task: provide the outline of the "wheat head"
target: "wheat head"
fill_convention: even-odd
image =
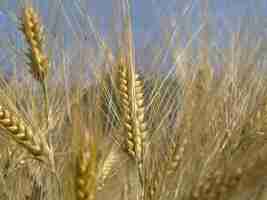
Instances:
[[[124,144],[126,152],[131,156],[137,165],[139,179],[141,188],[140,193],[140,199],[144,199],[144,191],[145,187],[144,182],[144,166],[145,144],[145,140],[147,133],[147,125],[145,117],[145,107],[144,86],[143,82],[140,78],[139,74],[135,72],[135,67],[133,63],[125,60],[127,62],[123,62],[123,58],[118,66],[118,87],[120,95],[120,101],[119,105],[121,106],[122,119],[123,129],[127,134],[126,139]]]
[[[17,143],[21,145],[31,153],[34,157],[35,158],[39,159],[43,156],[47,157],[48,155],[48,151],[47,146],[44,142],[44,141],[35,137],[32,130],[30,126],[26,125],[26,123],[21,119],[17,117],[8,110],[6,109],[2,106],[0,106],[0,124],[1,128],[13,138]]]
[[[29,6],[22,9],[22,15],[20,19],[21,23],[20,29],[24,35],[27,42],[29,46],[28,53],[27,51],[26,55],[30,61],[28,64],[30,68],[30,71],[34,78],[39,81],[43,81],[47,75],[49,65],[49,61],[47,56],[45,55],[44,50],[44,39],[43,26],[38,15],[34,9],[32,8],[34,7]]]
[[[142,162],[143,152],[144,145],[143,144],[145,137],[147,133],[147,125],[145,121],[145,113],[144,100],[143,83],[140,79],[139,75],[137,73],[133,73],[128,69],[127,65],[119,65],[119,78],[120,104],[122,106],[123,124],[124,128],[127,134],[126,145],[126,149],[129,155],[135,159],[139,162]]]
[[[105,184],[106,180],[113,170],[113,168],[116,168],[117,166],[116,164],[120,161],[120,157],[117,151],[114,148],[110,150],[110,153],[109,153],[104,161],[102,166],[100,170],[99,169],[98,178],[98,190],[102,190]]]
[[[237,187],[240,183],[240,181],[243,175],[243,170],[240,168],[236,169],[230,173],[225,170],[217,170],[208,175],[207,176],[207,177],[202,179],[195,189],[193,190],[189,199],[197,199],[195,200],[204,199],[215,200],[219,199],[223,199],[227,197],[234,189],[235,191]]]
[[[76,199],[79,200],[91,200],[95,199],[96,187],[96,172],[97,164],[96,145],[94,141],[86,138],[82,143],[79,152],[77,160],[76,171],[76,176],[75,180],[76,184]]]

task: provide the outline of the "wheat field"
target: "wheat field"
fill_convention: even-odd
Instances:
[[[0,200],[98,200],[107,199],[130,200],[261,200],[267,199],[267,78],[264,55],[265,43],[264,37],[251,35],[243,29],[232,33],[228,46],[215,50],[209,45],[212,41],[208,26],[202,26],[199,30],[188,35],[189,39],[186,45],[179,44],[179,35],[174,36],[168,29],[163,35],[162,41],[166,47],[151,44],[145,49],[135,48],[133,19],[130,8],[134,2],[127,0],[114,0],[115,18],[120,20],[112,24],[111,38],[104,38],[83,10],[81,1],[76,4],[79,15],[76,20],[87,20],[92,34],[86,39],[83,34],[89,30],[80,24],[73,24],[59,33],[55,33],[57,27],[49,25],[37,1],[19,1],[13,22],[21,42],[15,45],[12,35],[5,41],[1,41],[0,48],[8,54],[7,58],[13,70],[9,75],[2,69],[0,77]],[[59,9],[59,15],[64,17],[66,24],[73,16],[64,9]],[[142,66],[139,59],[143,55],[148,62]],[[215,61],[219,61],[220,69],[214,68]],[[200,40],[197,45],[192,40]],[[72,38],[67,34],[73,31]],[[168,51],[169,59],[165,58]]]

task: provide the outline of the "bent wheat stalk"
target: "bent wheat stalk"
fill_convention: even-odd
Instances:
[[[0,106],[0,127],[14,139],[17,143],[21,145],[38,160],[40,160],[42,156],[47,158],[49,150],[48,149],[46,144],[40,138],[34,137],[32,129],[21,119],[17,117],[8,110]]]

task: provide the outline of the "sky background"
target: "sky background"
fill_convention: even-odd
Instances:
[[[140,33],[150,31],[157,31],[159,28],[159,24],[162,18],[169,17],[176,21],[187,9],[186,15],[181,18],[192,16],[194,22],[198,23],[199,16],[201,5],[204,0],[134,0],[132,4],[132,13],[135,33]],[[209,6],[210,16],[218,25],[226,24],[230,28],[234,28],[241,18],[245,16],[250,16],[267,17],[267,0],[210,0]],[[86,0],[86,3],[82,4],[88,12],[90,16],[98,20],[98,23],[103,27],[108,27],[109,19],[112,15],[112,4],[116,1],[112,0]],[[21,0],[0,0],[0,27],[2,31],[10,25],[4,14],[7,10],[11,12],[16,10],[16,7],[19,7]],[[52,2],[57,0],[35,0],[34,2],[45,11],[45,10],[51,10]],[[74,0],[62,0],[66,9],[72,9]]]
[[[133,25],[133,29],[135,37],[135,44],[137,48],[142,48],[148,43],[153,43],[153,41],[157,41],[161,33],[167,29],[173,31],[176,27],[183,35],[183,31],[188,28],[193,32],[197,32],[203,23],[201,15],[201,10],[204,0],[135,0],[131,2]],[[208,17],[213,29],[216,33],[215,41],[222,44],[227,40],[227,35],[239,29],[241,24],[245,25],[253,34],[258,34],[267,35],[267,0],[210,0],[208,5],[209,9]],[[80,18],[74,17],[80,9],[84,11],[85,15],[89,15],[96,26],[101,35],[106,36],[112,32],[114,13],[114,4],[115,0],[62,0],[63,4],[61,11],[61,17],[65,17],[63,13],[68,16],[74,29],[79,33],[85,36],[89,29],[83,28],[89,25],[83,21],[81,16]],[[6,40],[7,37],[13,37],[14,40],[20,41],[19,34],[15,32],[16,28],[14,13],[17,13],[17,9],[20,8],[22,0],[0,0],[0,35],[2,40]],[[57,7],[55,2],[60,2],[55,0],[33,0],[34,4],[40,9],[45,22],[50,25],[48,30],[57,32],[60,28],[64,27],[64,34],[71,32],[71,28],[65,29],[66,24],[57,23],[58,16],[53,11]],[[7,57],[0,52],[0,64]],[[78,3],[73,3],[84,1],[79,4],[82,8],[77,8]],[[19,47],[20,42],[16,43]]]

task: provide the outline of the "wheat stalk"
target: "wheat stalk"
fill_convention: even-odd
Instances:
[[[31,153],[34,157],[35,158],[39,160],[41,156],[47,157],[48,155],[48,148],[46,143],[42,140],[38,139],[34,137],[33,132],[30,126],[26,125],[26,124],[22,119],[17,117],[8,110],[0,106],[0,125],[2,129],[6,131],[15,141],[21,145]]]

